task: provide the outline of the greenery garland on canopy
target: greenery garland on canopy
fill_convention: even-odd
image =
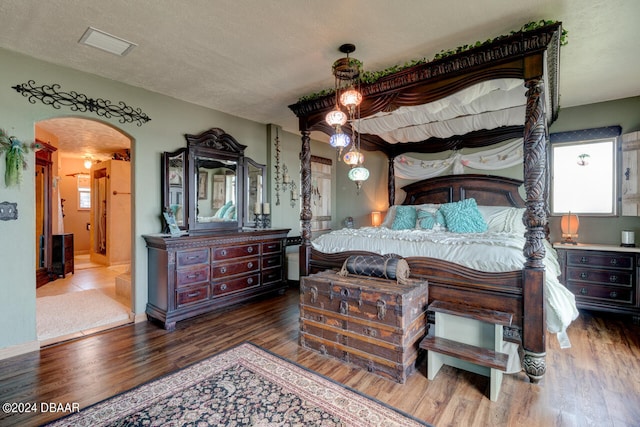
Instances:
[[[419,59],[412,60],[400,65],[395,65],[379,71],[364,71],[361,75],[360,82],[366,84],[374,83],[381,78],[386,76],[411,67],[442,59],[474,48],[493,43],[493,42],[520,32],[526,32],[535,30],[544,26],[557,23],[558,21],[547,20],[531,21],[523,26],[517,31],[512,31],[508,34],[484,41],[477,41],[472,44],[466,44],[450,50],[443,50],[436,54],[432,60],[428,60],[424,57]],[[332,88],[308,95],[299,98],[299,102],[309,101],[333,94],[336,90]],[[559,43],[563,46],[568,43],[568,31],[563,28]],[[362,62],[354,58],[349,58],[351,63],[362,69]]]

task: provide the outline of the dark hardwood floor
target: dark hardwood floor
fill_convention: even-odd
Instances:
[[[640,328],[628,318],[584,311],[568,330],[573,348],[561,350],[554,336],[547,335],[547,374],[539,385],[530,384],[524,373],[505,376],[498,402],[491,402],[488,397],[488,378],[444,366],[433,382],[426,379],[424,361],[417,372],[403,385],[376,376],[298,346],[298,290],[292,287],[283,295],[246,304],[178,323],[175,332],[168,332],[149,322],[123,326],[109,331],[44,348],[40,351],[0,361],[0,402],[78,404],[82,408],[205,358],[244,341],[250,341],[264,348],[438,426],[640,426]],[[38,412],[14,414],[0,413],[0,426],[36,426],[60,417],[64,413]]]

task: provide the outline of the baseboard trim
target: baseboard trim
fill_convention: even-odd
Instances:
[[[40,343],[36,340],[33,341],[13,346],[0,349],[0,360],[2,360],[28,353],[35,351],[39,351],[40,347]]]
[[[144,313],[139,313],[133,314],[134,318],[133,317],[134,323],[146,322],[148,320],[147,317],[146,313],[142,312]]]

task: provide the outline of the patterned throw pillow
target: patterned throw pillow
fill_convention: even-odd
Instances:
[[[442,229],[446,226],[446,222],[444,216],[440,210],[435,208],[431,209],[426,209],[418,209],[417,213],[417,217],[416,228],[421,229],[430,230],[437,229],[435,230]]]
[[[445,218],[448,230],[452,232],[463,233],[478,233],[487,231],[488,226],[478,209],[477,204],[475,199],[471,198],[456,202],[443,204],[440,209]]]
[[[415,228],[417,217],[417,213],[415,207],[413,206],[398,205],[396,208],[395,217],[391,228],[394,230],[398,230],[411,229]]]

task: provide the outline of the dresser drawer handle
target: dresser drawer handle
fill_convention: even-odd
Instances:
[[[251,268],[253,267],[253,263],[252,262],[248,262],[247,264],[247,268]]]
[[[223,291],[227,289],[227,285],[223,283],[223,284],[220,285],[220,289]]]
[[[192,275],[187,275],[186,278],[189,279],[194,279],[198,277],[200,275],[198,274],[190,274]]]
[[[224,249],[222,250],[220,251],[222,252],[220,252],[222,256],[226,256],[227,255],[227,251]]]
[[[588,277],[588,273],[584,272],[580,273],[580,278],[582,279],[586,279]]]
[[[267,264],[269,264],[270,265],[278,262],[278,259],[272,258],[274,259],[269,259],[267,260]]]
[[[609,281],[612,283],[617,283],[618,281],[618,276],[613,274],[609,276]]]
[[[268,250],[269,249],[273,249],[277,247],[277,245],[275,244],[269,244],[271,245],[267,245]]]
[[[197,255],[191,255],[186,257],[188,260],[197,259],[200,257]]]
[[[613,291],[610,293],[610,297],[615,299],[615,297],[616,299],[618,295],[616,291]]]
[[[252,246],[251,246],[247,248],[247,251],[250,253],[254,252],[252,251],[254,250]]]
[[[588,294],[588,290],[587,289],[583,287],[583,288],[580,289],[580,294],[582,295],[586,295]]]
[[[610,260],[610,264],[612,265],[616,265],[618,264],[618,260],[617,258],[613,258]]]
[[[219,271],[220,271],[221,274],[225,274],[227,270],[226,267],[221,267]]]
[[[187,298],[188,297],[190,298],[195,297],[200,295],[200,291],[196,291],[198,292],[194,292],[187,294]]]
[[[584,256],[583,255],[580,259],[580,262],[583,263],[588,263],[588,258]]]
[[[254,280],[253,278],[249,278],[248,277],[247,282],[249,285],[253,284]]]

